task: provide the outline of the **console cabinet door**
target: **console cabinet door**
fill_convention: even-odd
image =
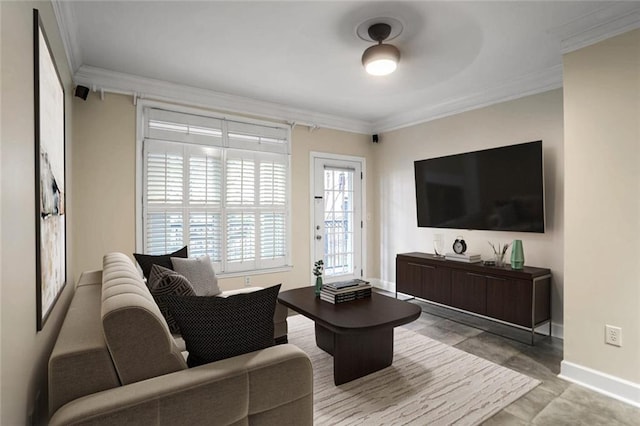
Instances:
[[[444,267],[431,267],[424,269],[423,282],[423,298],[435,302],[448,305],[451,303],[451,269]]]
[[[487,315],[501,320],[527,327],[532,327],[532,286],[531,282],[520,280],[514,280],[497,277],[487,277]]]
[[[422,287],[422,265],[397,259],[396,266],[396,290],[399,292],[414,296],[421,297]]]
[[[480,275],[464,271],[454,270],[451,273],[451,305],[460,309],[484,315],[486,314],[486,283],[487,279],[484,275]]]
[[[444,267],[435,266],[402,260],[397,260],[396,265],[396,283],[397,291],[417,297],[443,304],[450,304],[451,300],[451,269]]]

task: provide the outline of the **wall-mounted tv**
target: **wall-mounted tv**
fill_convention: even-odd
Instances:
[[[529,232],[543,233],[545,228],[544,191],[542,141],[531,142],[478,151],[422,160],[414,162],[418,227],[424,227]]]

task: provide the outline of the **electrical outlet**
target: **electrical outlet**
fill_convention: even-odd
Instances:
[[[605,343],[611,345],[621,347],[622,345],[622,341],[621,328],[615,326],[605,325]]]
[[[245,275],[244,280],[245,287],[250,287],[251,285],[251,278],[250,276],[246,276]]]

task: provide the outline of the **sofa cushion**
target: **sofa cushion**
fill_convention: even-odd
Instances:
[[[171,257],[184,258],[188,258],[188,250],[186,245],[184,247],[172,253],[161,255],[151,255],[135,253],[133,255],[142,270],[143,274],[146,279],[149,279],[150,272],[152,265],[156,264],[172,270],[173,266],[171,261]]]
[[[185,277],[191,284],[197,296],[215,296],[221,293],[217,283],[217,279],[211,260],[207,255],[191,259],[171,258],[174,270]]]
[[[169,307],[181,330],[189,353],[187,364],[191,367],[270,347],[274,344],[274,327],[273,320],[279,285],[250,293],[234,295],[226,298],[214,297],[168,296]]]
[[[180,333],[179,328],[168,307],[165,297],[171,295],[195,296],[196,295],[190,283],[185,277],[170,269],[154,264],[151,269],[150,277],[147,284],[154,299],[158,305],[162,314],[166,320],[171,333]]]

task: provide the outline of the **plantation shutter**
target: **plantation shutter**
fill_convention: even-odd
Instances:
[[[189,252],[192,257],[208,255],[216,266],[222,265],[223,256],[222,251],[222,184],[223,178],[222,149],[206,148],[191,145],[188,149],[189,171],[189,180],[188,184],[189,196],[189,215],[188,230]]]
[[[183,246],[183,212],[181,208],[184,200],[183,187],[183,154],[179,148],[168,144],[158,143],[155,150],[146,154],[145,159],[147,207],[145,248],[147,253],[156,254],[172,252]]]
[[[180,113],[150,108],[145,110],[145,137],[143,143],[143,212],[144,252],[151,254],[164,254],[188,244],[190,256],[210,255],[217,273],[225,273],[278,268],[288,265],[290,233],[288,188],[289,184],[289,129]]]
[[[256,162],[253,153],[244,153],[243,151],[227,150],[226,168],[227,244],[227,254],[228,270],[233,271],[250,269],[252,264],[256,264],[256,224],[255,217],[256,211],[255,194],[255,166]]]
[[[280,158],[273,156],[270,158],[264,158],[259,165],[259,203],[261,211],[259,220],[260,224],[260,251],[261,261],[265,264],[279,264],[286,256],[286,225],[287,164]]]

